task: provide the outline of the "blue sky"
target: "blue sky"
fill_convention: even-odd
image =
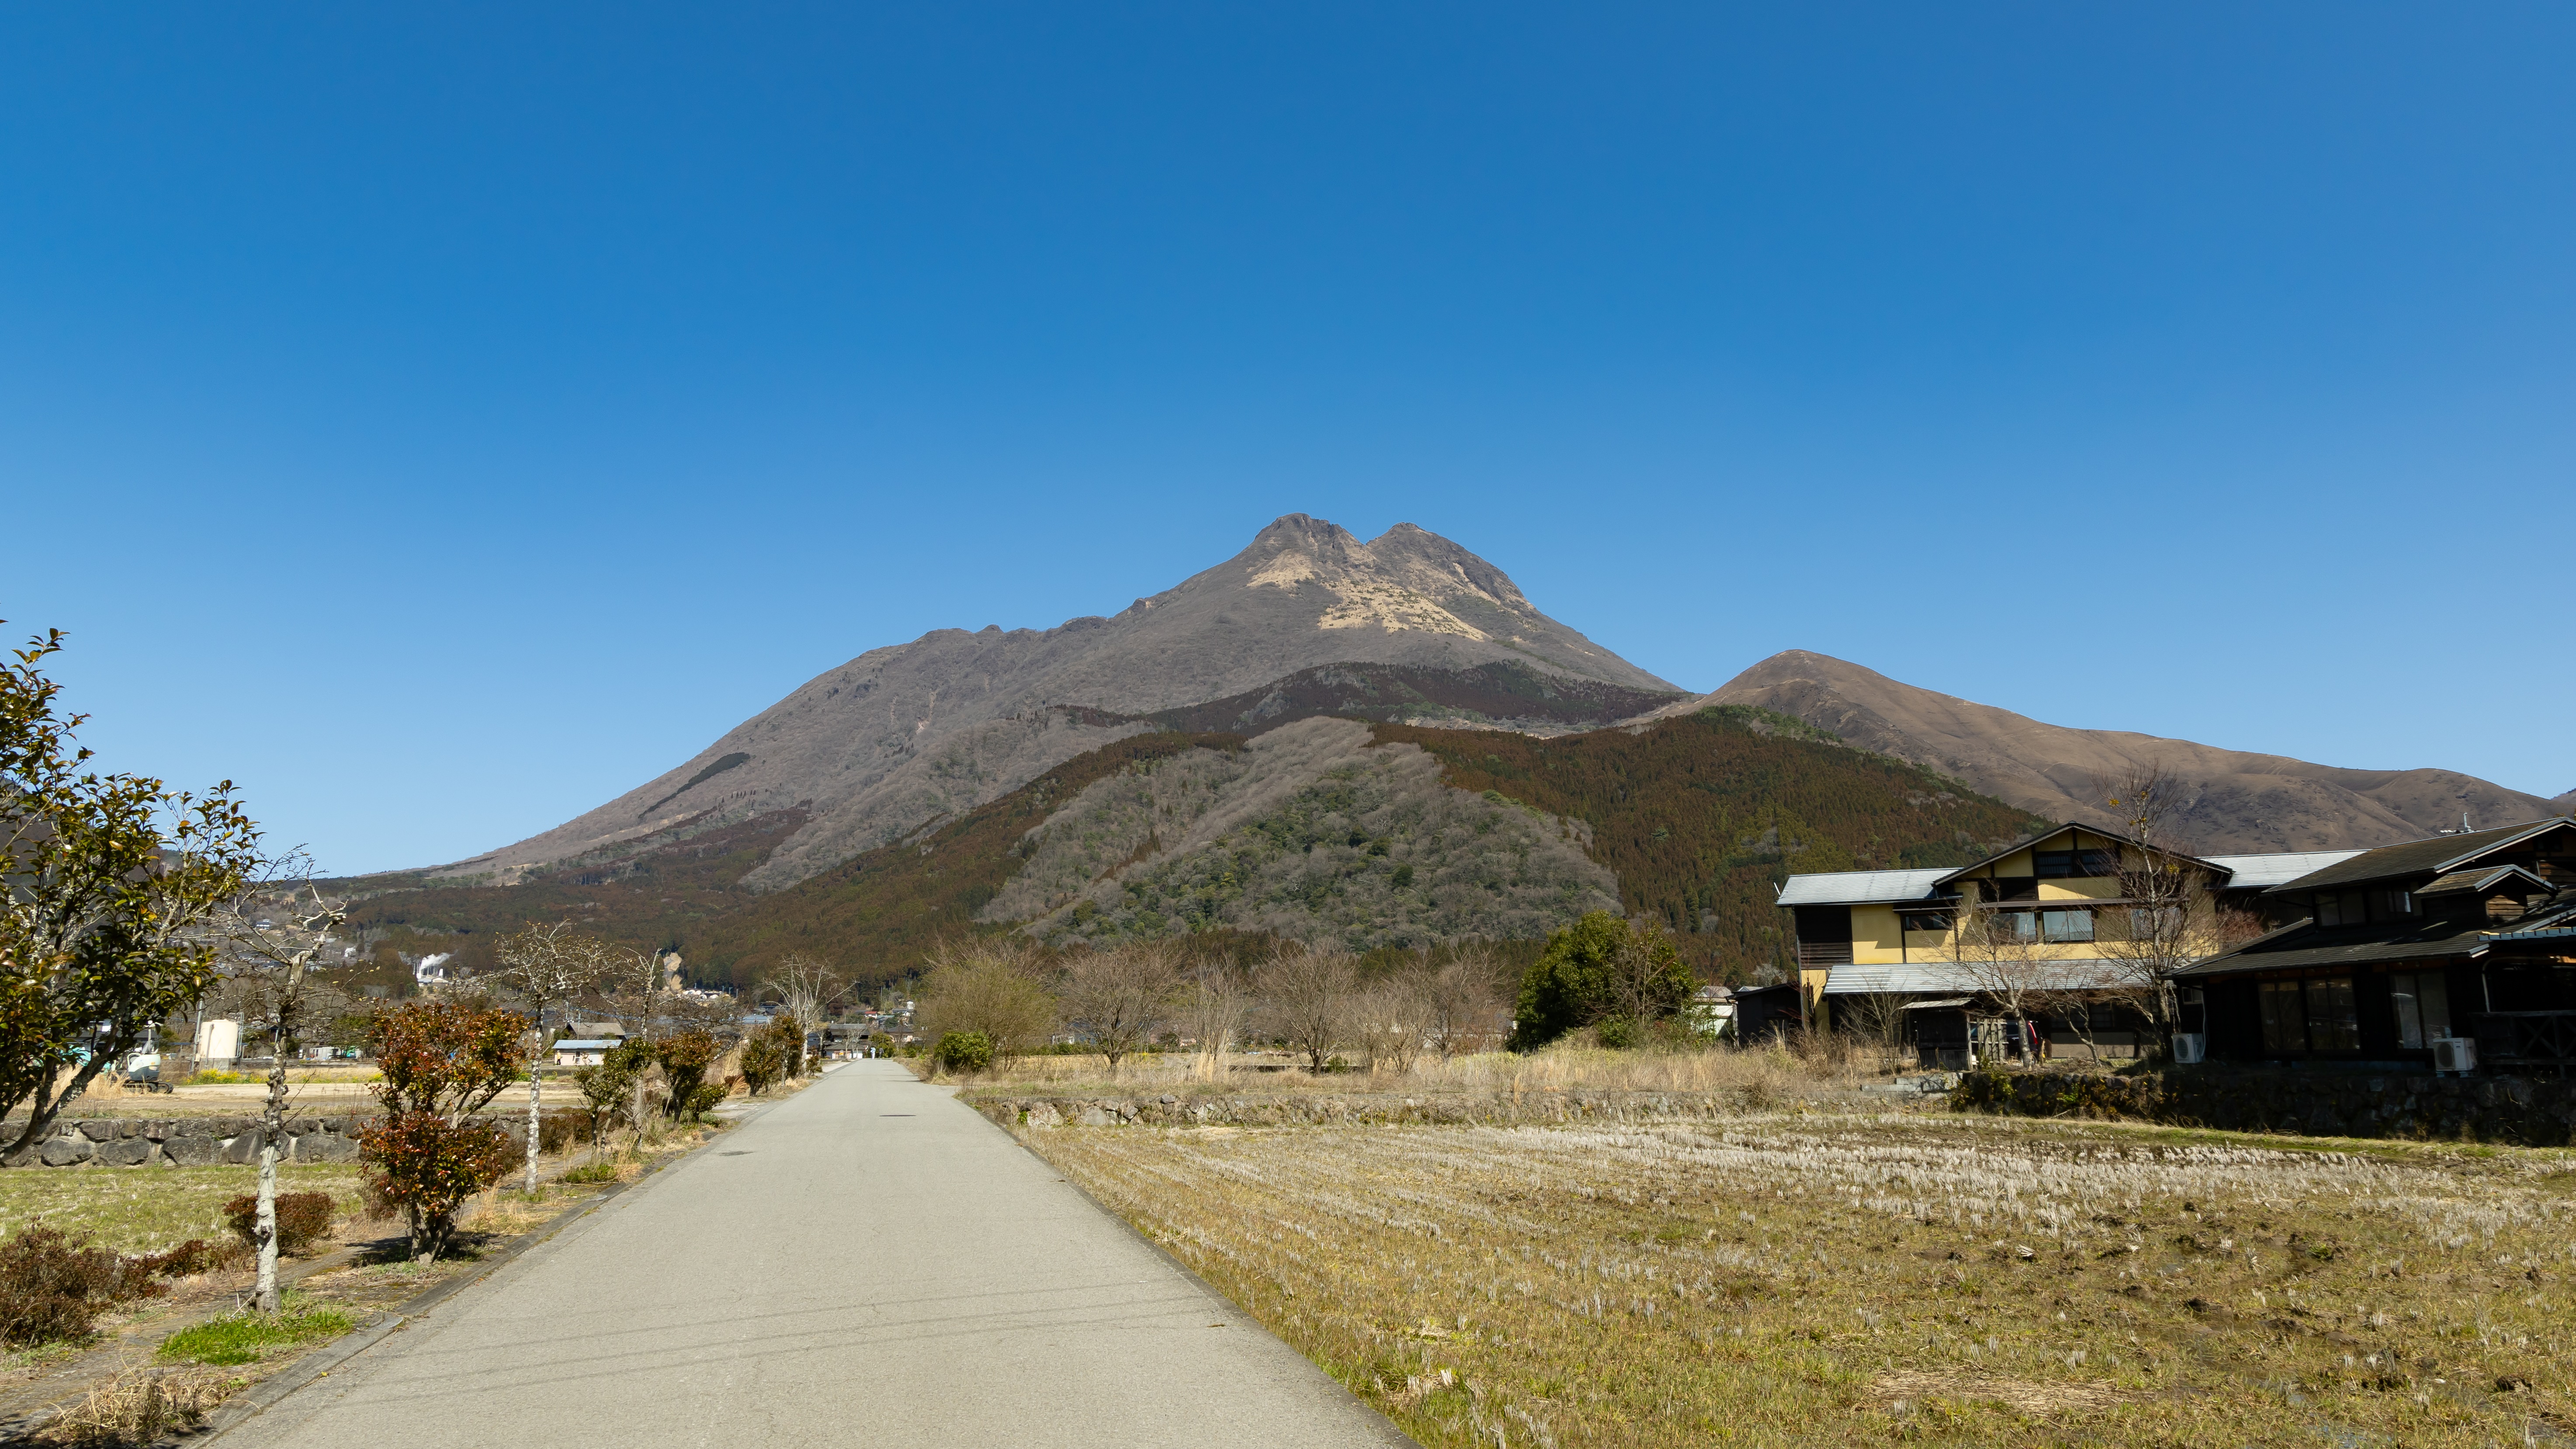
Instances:
[[[1236,552],[1272,516],[1302,510],[1368,535],[1411,520],[1506,568],[1541,607],[1671,680],[1704,690],[1779,648],[1804,647],[2056,723],[2136,729],[2362,767],[2451,766],[2545,795],[2576,786],[2565,648],[2576,384],[2576,12],[2548,6],[1049,6],[280,6],[12,8],[0,17],[0,618],[73,634],[58,670],[108,762],[192,782],[236,778],[274,834],[347,871],[453,859],[548,827],[672,765],[824,667],[935,627],[1038,626],[1117,608]]]

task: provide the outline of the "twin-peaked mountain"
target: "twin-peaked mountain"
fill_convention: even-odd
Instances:
[[[1552,731],[1597,727],[1677,698],[1683,692],[1538,611],[1505,573],[1458,545],[1406,523],[1367,543],[1331,523],[1292,513],[1264,528],[1241,554],[1109,617],[1080,617],[1047,630],[938,630],[908,644],[873,650],[814,679],[667,773],[554,830],[438,872],[442,877],[508,883],[563,862],[608,863],[676,830],[706,830],[793,810],[803,821],[746,879],[753,889],[775,889],[995,798],[1071,757],[1158,727],[1252,731],[1320,713],[1350,713]]]
[[[1593,908],[1660,915],[1701,970],[1739,978],[1785,959],[1771,889],[1787,872],[1962,864],[2048,821],[2105,823],[2095,782],[2159,763],[2188,788],[2176,840],[2202,852],[2361,848],[2421,837],[2470,817],[2479,826],[2562,813],[2568,806],[2443,770],[2356,771],[2121,732],[2067,729],[1891,680],[1851,663],[1797,650],[1772,656],[1710,695],[1688,695],[1540,612],[1499,568],[1411,524],[1365,542],[1322,520],[1287,515],[1235,557],[1120,612],[1039,630],[941,630],[831,669],[661,776],[554,830],[464,863],[367,882],[366,924],[410,929],[471,957],[482,934],[572,914],[634,944],[678,946],[708,979],[737,978],[787,950],[815,951],[877,976],[910,970],[936,938],[1010,929],[1065,943],[1184,932],[1326,940],[1363,950],[1473,939],[1529,941]]]

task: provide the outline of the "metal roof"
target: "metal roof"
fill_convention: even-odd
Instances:
[[[2343,850],[2208,856],[2208,862],[2231,871],[2228,889],[2263,888],[2286,883],[2343,862],[2363,853],[2359,850]]]
[[[2282,891],[2294,886],[2315,887],[2357,885],[2416,874],[2445,874],[2474,862],[2480,856],[2521,842],[2552,829],[2570,825],[2569,817],[2555,817],[2466,835],[2439,836],[2364,851],[2349,860],[2271,889]]]
[[[1917,994],[1979,994],[1983,989],[1954,963],[1944,961],[1876,964],[1838,964],[1831,967],[1824,991],[1826,995]],[[2058,958],[2034,964],[2047,968],[2043,987],[2053,990],[2102,990],[2135,983],[2136,975],[2131,963],[2094,958]]]
[[[603,1039],[561,1039],[552,1044],[552,1050],[605,1050],[613,1048],[621,1044],[619,1040]]]
[[[1791,875],[1780,888],[1776,904],[1783,906],[1883,903],[1924,899],[1930,895],[1935,884],[1949,872],[1946,868],[1866,871]]]

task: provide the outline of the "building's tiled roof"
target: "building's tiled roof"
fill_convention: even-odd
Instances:
[[[2392,922],[2349,927],[2319,927],[2305,920],[2286,926],[2230,951],[2176,972],[2177,977],[2209,977],[2261,971],[2467,957],[2502,941],[2537,938],[2576,921],[2576,886],[2558,892],[2557,898],[2526,913],[2522,920],[2500,930],[2486,924],[2449,921]]]
[[[1944,868],[1844,872],[1791,875],[1780,888],[1776,904],[1783,906],[1883,903],[1927,899],[1937,882],[1949,872]]]
[[[620,1045],[620,1041],[605,1039],[559,1039],[553,1045],[553,1050],[607,1050]]]
[[[2294,880],[2365,853],[2359,850],[2341,850],[2206,856],[2208,863],[2230,871],[2227,889],[2262,889]]]
[[[2426,897],[2465,893],[2483,893],[2518,878],[2527,887],[2536,887],[2544,891],[2550,889],[2548,882],[2537,875],[2518,866],[2503,865],[2454,871],[2416,888],[2414,894]]]
[[[2373,849],[2273,888],[2276,892],[2301,891],[2334,886],[2355,885],[2427,873],[2451,871],[2498,847],[2512,844],[2552,827],[2572,823],[2564,816],[2478,832],[2436,837]]]

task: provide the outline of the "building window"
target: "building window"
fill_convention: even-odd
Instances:
[[[2392,889],[2380,893],[2380,907],[2383,918],[2391,919],[2409,917],[2415,914],[2415,907],[2410,890]]]
[[[1909,912],[1902,915],[1903,929],[1909,932],[1930,933],[1947,933],[1953,928],[1953,914],[1946,910]]]
[[[2089,942],[2095,939],[2094,916],[2089,908],[2040,911],[2041,935],[2045,941],[2054,943]]]
[[[2401,1046],[2408,1049],[2428,1049],[2430,1040],[2451,1035],[2445,979],[2439,972],[2394,974],[2390,978],[2391,993]]]
[[[2310,980],[2306,982],[2307,1032],[2311,1050],[2319,1052],[2359,1051],[2360,1047],[2356,998],[2351,977]]]
[[[2307,1051],[2305,1015],[2300,982],[2265,981],[2257,985],[2264,1049],[2270,1053],[2294,1053]]]
[[[2118,858],[2116,851],[2107,849],[2056,850],[2033,852],[2037,878],[2045,879],[2092,878],[2110,877],[2117,874]]]
[[[2134,941],[2156,941],[2179,936],[2184,917],[2182,908],[2175,906],[2135,907],[2128,911],[2129,938]]]

